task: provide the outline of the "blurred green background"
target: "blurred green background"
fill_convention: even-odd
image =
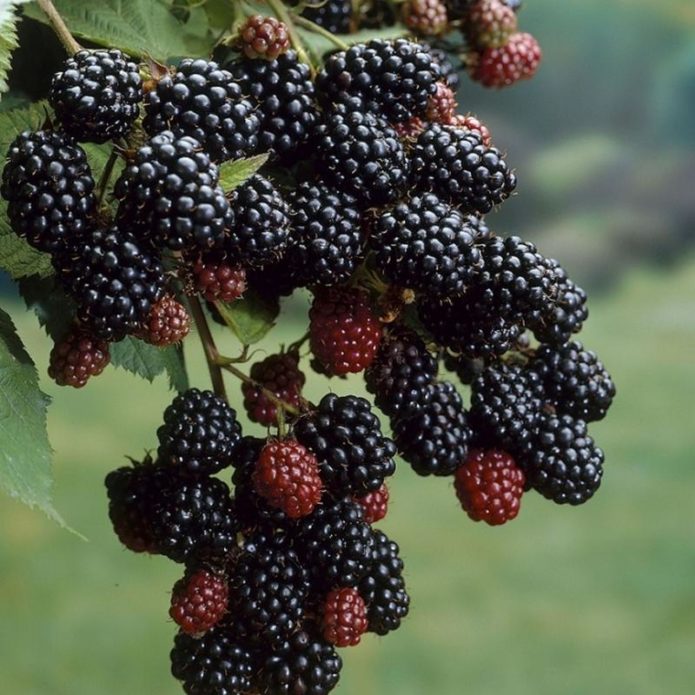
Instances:
[[[349,695],[569,694],[692,694],[695,690],[695,391],[695,7],[691,1],[528,0],[520,17],[522,27],[539,36],[546,59],[536,80],[503,92],[484,92],[464,80],[459,96],[462,110],[478,113],[519,172],[519,195],[489,219],[500,233],[519,233],[538,242],[543,253],[557,255],[575,278],[591,290],[591,317],[580,339],[599,353],[617,381],[619,396],[606,421],[592,426],[592,433],[606,451],[606,475],[599,495],[582,509],[559,508],[531,493],[524,498],[519,519],[496,530],[466,520],[447,480],[420,479],[402,465],[392,485],[392,508],[384,527],[401,544],[413,601],[412,614],[399,632],[384,638],[367,637],[359,648],[343,652],[346,663],[338,693]],[[171,695],[181,691],[168,674],[168,652],[175,626],[167,619],[168,591],[180,568],[162,559],[131,555],[120,547],[108,524],[103,476],[128,454],[136,456],[156,444],[155,431],[170,394],[163,379],[150,385],[112,368],[79,393],[42,383],[53,399],[48,425],[55,450],[56,506],[72,526],[89,538],[86,543],[5,497],[0,504],[0,692],[15,695]],[[50,343],[18,301],[3,299],[43,373]],[[288,307],[289,316],[264,345],[266,349],[300,335],[306,307],[300,298]],[[188,355],[194,385],[208,385],[194,339],[188,341]],[[309,397],[331,388],[340,393],[360,391],[359,383],[312,381]],[[236,349],[229,335],[218,336],[228,354]]]

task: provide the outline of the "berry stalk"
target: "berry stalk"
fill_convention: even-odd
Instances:
[[[227,397],[223,376],[219,362],[220,355],[215,343],[198,297],[189,297],[189,304],[204,350],[214,392],[226,401]]]
[[[340,39],[334,34],[328,31],[316,23],[306,18],[299,15],[296,15],[293,20],[297,25],[307,29],[312,32],[322,36],[328,40],[334,45],[341,50],[345,50],[349,49],[349,45]]]
[[[82,49],[82,46],[75,40],[64,21],[58,12],[51,0],[37,0],[37,4],[46,15],[51,26],[69,54],[73,55]]]

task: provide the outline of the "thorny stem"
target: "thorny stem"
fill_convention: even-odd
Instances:
[[[341,40],[336,36],[319,25],[304,17],[296,15],[293,20],[296,24],[324,37],[336,46],[342,50],[347,50],[350,46]]]
[[[53,29],[68,53],[72,56],[83,48],[74,38],[51,0],[37,0],[37,4],[46,15]]]
[[[223,376],[220,365],[218,364],[219,354],[201,305],[199,299],[195,297],[189,297],[189,303],[191,310],[204,350],[214,392],[223,399],[227,400],[227,396]]]
[[[98,206],[101,206],[109,180],[113,172],[116,163],[120,155],[114,147],[111,152],[100,178],[97,189],[97,202]]]
[[[294,20],[281,0],[266,0],[267,3],[279,19],[287,26],[289,37],[300,61],[309,65],[313,65],[296,30]]]

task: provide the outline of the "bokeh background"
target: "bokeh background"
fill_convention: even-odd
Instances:
[[[539,36],[546,58],[537,79],[504,92],[484,92],[465,80],[459,94],[461,106],[486,120],[519,172],[519,195],[490,220],[500,233],[518,233],[537,242],[544,253],[555,255],[591,293],[591,316],[581,339],[598,352],[614,375],[620,394],[607,420],[591,428],[607,455],[606,474],[600,494],[582,509],[559,508],[533,494],[524,497],[520,519],[497,530],[470,523],[458,507],[449,481],[420,479],[402,465],[392,485],[392,512],[383,527],[402,545],[413,602],[412,614],[401,630],[385,639],[368,636],[361,647],[344,653],[346,665],[337,693],[344,695],[451,695],[683,694],[695,690],[695,459],[695,6],[691,0],[528,0],[520,18],[524,28]],[[15,695],[171,695],[181,691],[168,674],[168,652],[175,626],[167,618],[168,591],[180,569],[160,558],[134,556],[120,547],[108,524],[103,478],[107,471],[156,444],[155,431],[170,396],[164,378],[150,385],[112,368],[81,392],[56,388],[45,378],[42,387],[55,399],[49,413],[50,437],[55,448],[56,506],[71,525],[89,538],[86,543],[4,496],[0,502],[0,692]],[[4,282],[2,298],[43,373],[50,343]],[[267,347],[299,336],[307,307],[300,299],[286,309],[295,318],[273,333]],[[207,377],[193,339],[188,351],[193,383],[206,387]],[[360,392],[359,382],[330,384],[338,393]],[[219,340],[231,354],[236,347],[228,334]],[[327,384],[316,381],[309,394],[319,396]]]

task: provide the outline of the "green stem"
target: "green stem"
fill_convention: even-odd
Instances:
[[[348,50],[349,45],[327,30],[308,19],[299,15],[295,15],[294,22],[299,26],[303,27],[312,32],[322,36],[333,43],[334,45],[342,50]]]
[[[100,178],[97,189],[97,196],[98,206],[101,206],[109,180],[113,172],[113,170],[118,159],[119,155],[114,147],[111,152]]]
[[[199,300],[196,296],[189,297],[189,304],[205,354],[208,367],[214,392],[226,401],[227,397],[222,371],[218,362],[219,354],[212,335],[206,318]]]
[[[64,21],[58,12],[51,0],[37,0],[37,4],[46,15],[52,28],[69,54],[73,55],[82,49],[82,46],[75,40]]]
[[[311,61],[296,30],[295,23],[292,17],[281,0],[265,0],[273,11],[278,19],[285,23],[287,27],[290,39],[300,61],[309,65],[312,65]]]

